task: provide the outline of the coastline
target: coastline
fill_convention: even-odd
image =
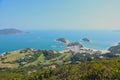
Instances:
[[[104,54],[111,51],[108,51],[108,48],[110,48],[111,46],[105,49],[102,49],[102,50],[99,49],[89,48],[88,47],[85,47],[85,46],[82,48],[80,48],[85,50],[87,49],[87,50],[92,50],[92,51],[101,51],[101,54]],[[0,56],[2,56],[7,53],[6,52],[15,52],[18,51],[25,49],[27,48],[17,49],[17,50],[13,50],[13,51],[6,51],[6,52],[0,53]],[[67,50],[66,50],[66,47],[64,47],[64,49],[61,50],[55,50],[55,51],[58,51],[58,52],[63,53],[66,52]],[[62,44],[65,44],[65,43],[62,43],[62,42],[56,40],[53,41],[58,42]],[[53,49],[41,49],[41,50],[53,50]],[[117,45],[119,43],[115,42],[115,44],[113,46]],[[35,48],[31,48],[31,49],[35,49]],[[54,48],[56,48],[56,46]],[[53,48],[52,46],[51,46]],[[67,44],[66,44],[67,45]],[[62,47],[63,48],[63,47]]]
[[[119,37],[120,36],[115,36],[116,34],[114,32],[109,32],[111,36],[111,33],[113,37],[111,37],[105,34],[106,33],[108,32],[102,32],[101,34],[101,31],[96,32],[92,31],[91,32],[91,33],[95,33],[97,34],[93,34],[93,36],[90,35],[92,34],[88,34],[90,33],[88,29],[88,31],[79,31],[75,32],[74,30],[68,31],[60,31],[62,30],[54,31],[49,30],[47,31],[42,31],[42,29],[39,33],[39,29],[36,33],[35,29],[33,32],[30,31],[28,31],[32,33],[28,34],[22,35],[24,34],[14,35],[0,36],[0,42],[1,46],[0,51],[0,55],[1,55],[5,52],[10,52],[15,50],[29,47],[39,49],[39,48],[42,49],[47,49],[64,50],[63,47],[58,47],[64,45],[65,45],[65,44],[55,40],[60,37],[61,37],[61,36],[66,38],[70,40],[71,42],[75,41],[79,41],[80,42],[87,47],[94,49],[98,49],[102,50],[107,49],[112,46],[116,45],[119,41]],[[83,43],[81,42],[81,38],[84,38],[82,37],[86,37],[90,38],[91,42],[90,44],[88,43]],[[57,46],[56,48],[52,48],[51,46],[53,45]],[[38,37],[39,35],[41,39],[38,39]],[[107,43],[105,43],[109,40],[107,39],[111,40]],[[68,33],[72,32],[71,33],[71,34]],[[31,41],[31,42],[29,41],[30,39]],[[100,34],[99,36],[97,35]],[[104,40],[103,42],[101,41]],[[62,32],[64,33],[61,33]],[[45,34],[47,35],[44,35]],[[118,35],[120,34],[117,34]]]

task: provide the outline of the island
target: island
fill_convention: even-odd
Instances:
[[[0,30],[0,34],[17,34],[26,33],[18,29],[13,28],[9,28],[7,29],[2,29]]]
[[[62,43],[66,44],[70,43],[70,41],[64,38],[59,38],[55,40],[58,41]]]
[[[91,41],[87,38],[86,38],[81,39],[85,42],[89,42]]]

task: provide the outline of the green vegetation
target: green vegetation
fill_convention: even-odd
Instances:
[[[96,54],[92,54],[82,53],[84,54],[76,53],[61,53],[51,50],[36,50],[29,48],[21,50],[20,50],[13,52],[7,52],[7,53],[0,57],[0,80],[120,80],[120,56],[115,54],[109,53],[105,54],[101,54],[97,53]]]
[[[120,80],[120,58],[112,58],[114,59],[106,60],[108,59],[97,60],[89,62],[84,62],[80,64],[69,64],[60,66],[57,68],[53,69],[49,68],[45,69],[37,69],[38,65],[35,69],[34,67],[23,68],[19,69],[21,68],[10,70],[2,71],[0,72],[0,76],[1,80]],[[38,70],[35,70],[36,69]]]
[[[120,56],[112,53],[102,54],[91,54],[83,53],[85,54],[75,53],[61,53],[51,50],[36,50],[29,48],[25,48],[27,49],[20,50],[13,52],[8,52],[2,56],[0,58],[0,68],[2,69],[6,68],[4,69],[9,68],[11,69],[14,68],[12,69],[17,68],[22,68],[32,66],[43,66],[47,65],[47,66],[55,64],[53,65],[59,65],[72,63],[76,64],[74,63],[88,62],[93,60],[108,59],[116,57],[116,58],[119,57],[120,57]]]
[[[65,59],[69,59],[66,63],[69,61],[71,56],[72,56],[71,53],[64,53],[64,54],[56,52],[57,51],[49,50],[35,50],[28,48],[26,49],[20,50],[13,52],[8,53],[3,56],[0,57],[0,67],[1,69],[8,68],[12,69],[13,67],[13,69],[16,68],[20,68],[32,66],[38,66],[38,65],[42,66],[46,65],[59,64],[64,64],[63,62],[67,60]]]

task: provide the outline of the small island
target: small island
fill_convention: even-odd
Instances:
[[[63,38],[59,38],[55,40],[65,44],[68,44],[69,42],[67,39]]]
[[[86,38],[81,39],[85,42],[89,42],[91,41],[87,38]]]
[[[2,29],[0,30],[0,34],[19,34],[26,33],[18,29],[12,28],[8,28],[10,29]]]

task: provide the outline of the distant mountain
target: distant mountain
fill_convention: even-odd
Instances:
[[[24,33],[24,32],[18,29],[12,28],[8,28],[10,29],[2,29],[0,30],[0,34],[19,34]]]

